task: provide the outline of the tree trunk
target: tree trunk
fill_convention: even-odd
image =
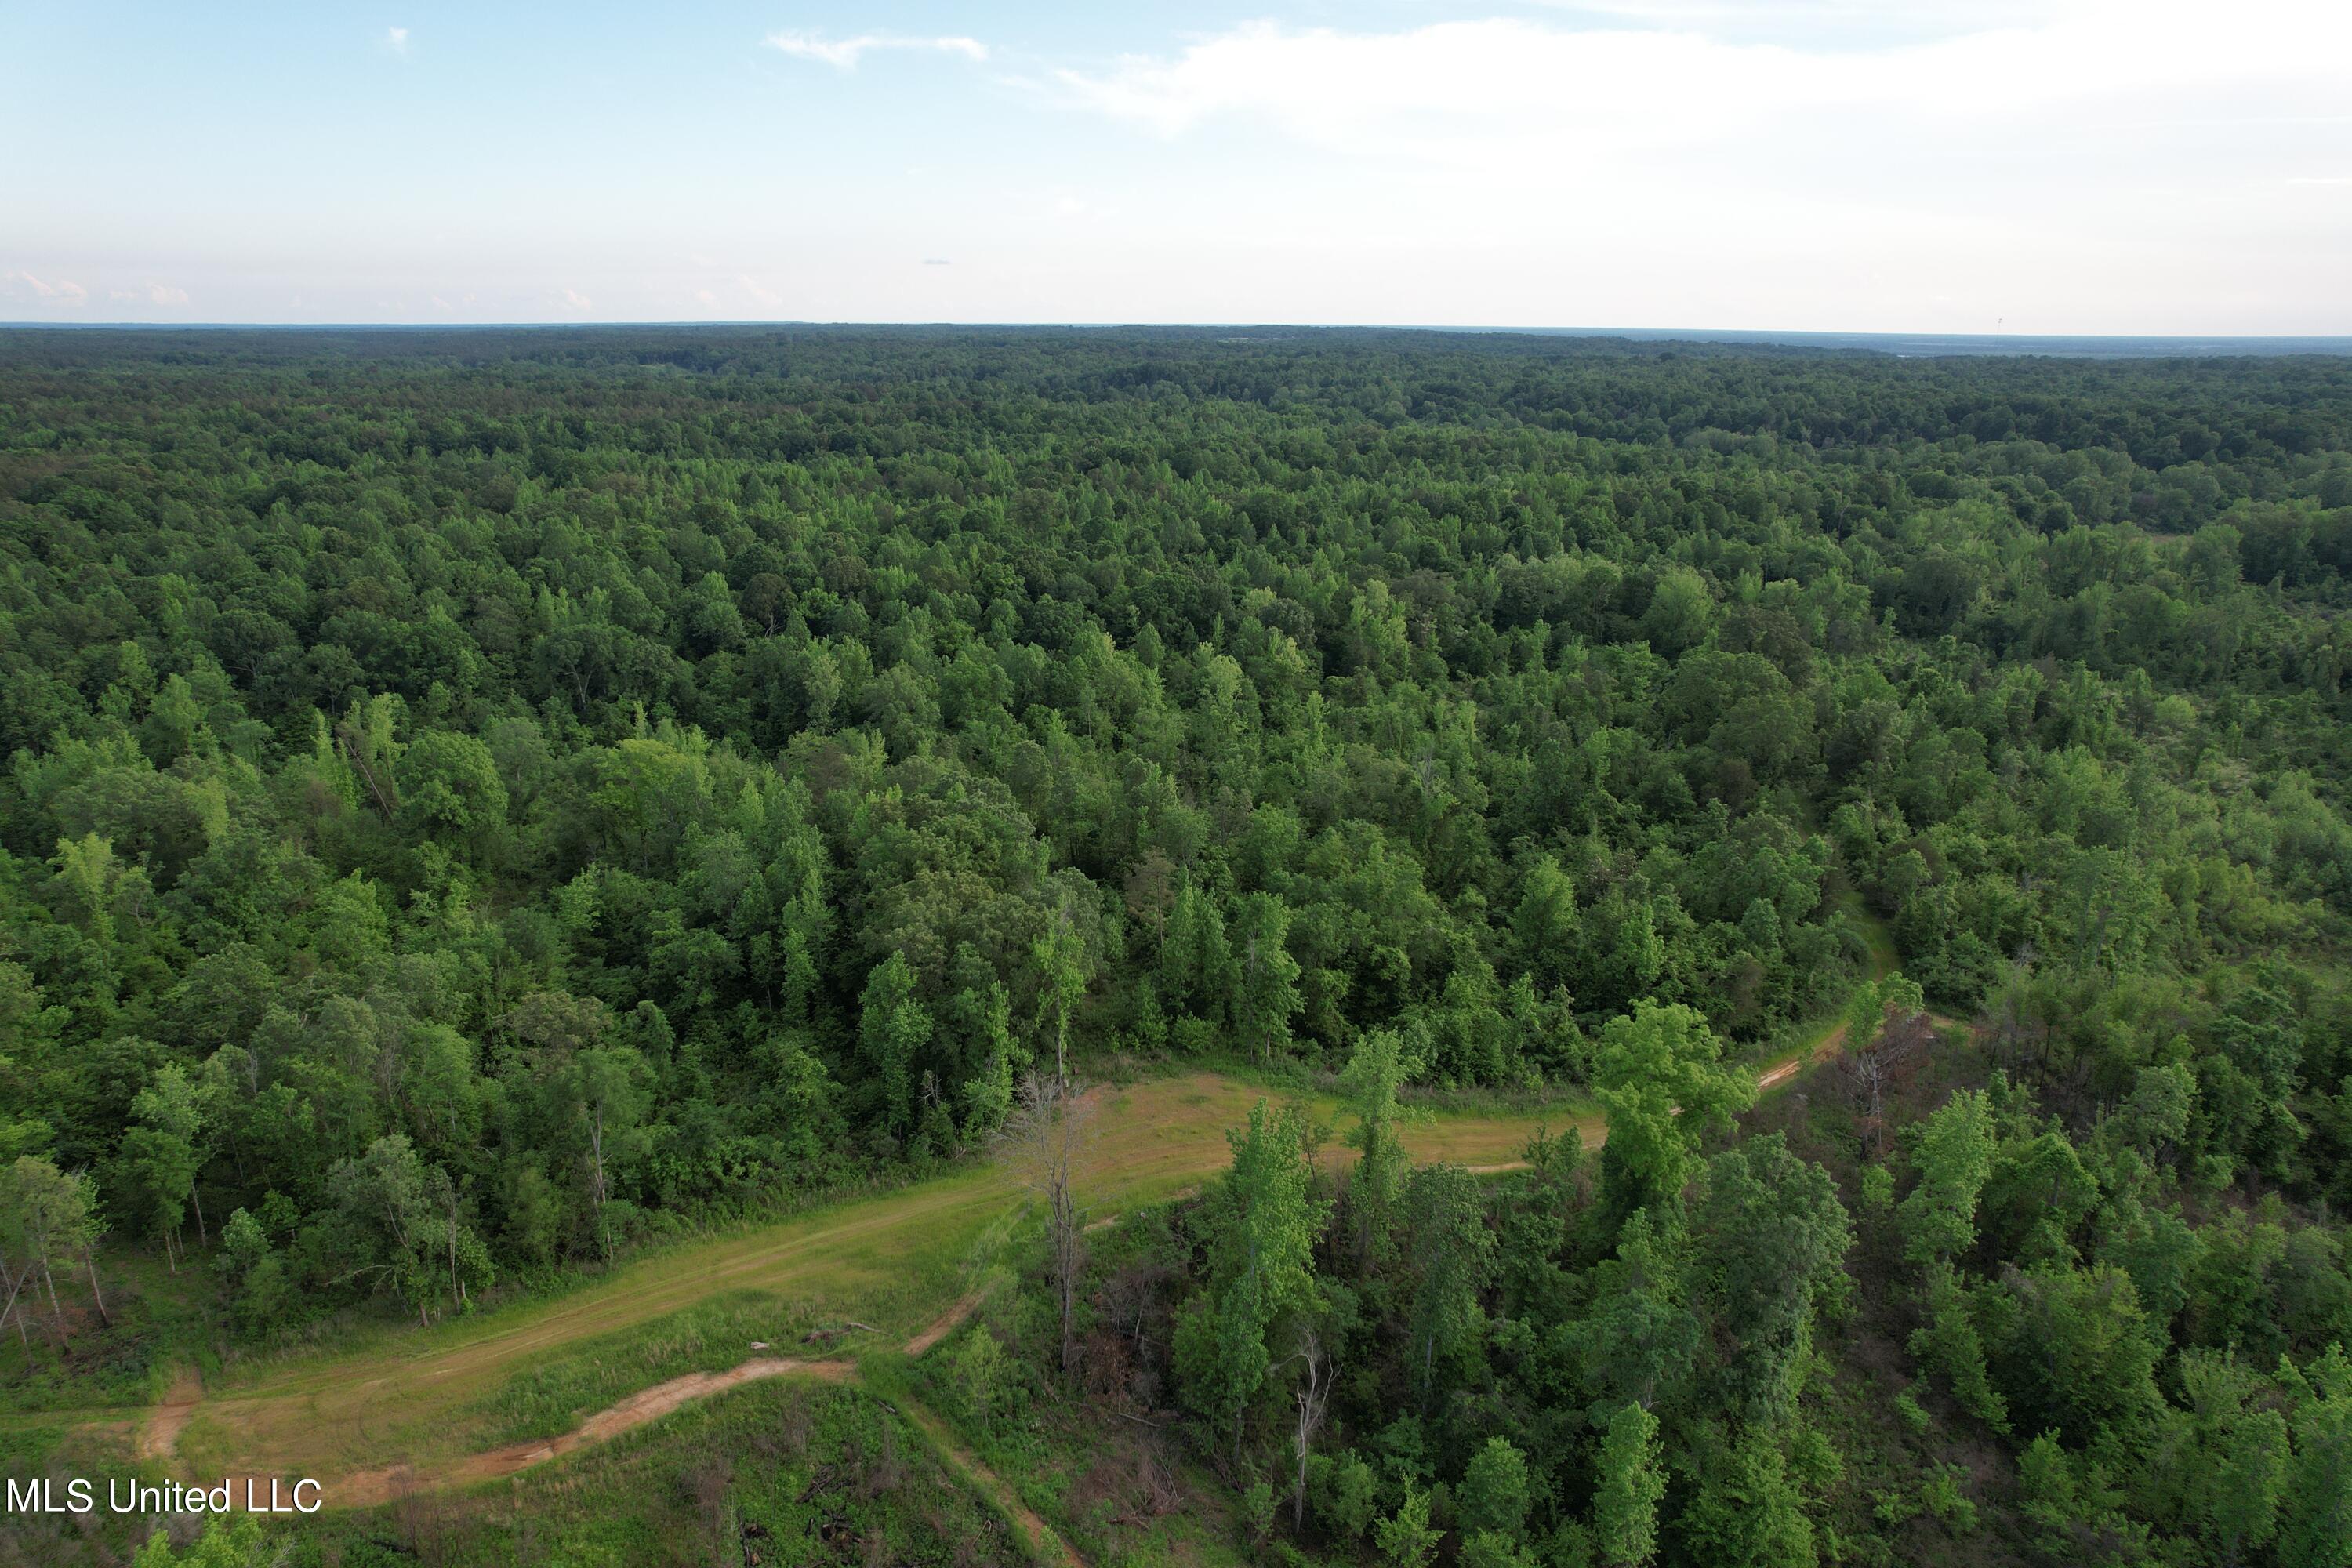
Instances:
[[[0,1325],[4,1325],[9,1313],[15,1311],[17,1296],[25,1281],[29,1279],[31,1268],[29,1259],[25,1268],[16,1275],[12,1282],[5,1306],[0,1308]],[[29,1339],[23,1312],[16,1312],[21,1343],[29,1360]],[[0,1259],[0,1275],[5,1275],[5,1259]]]
[[[447,1223],[448,1256],[453,1292],[453,1300],[456,1306],[461,1308],[465,1305],[467,1295],[463,1282],[458,1271],[455,1240],[458,1228],[458,1209],[457,1191],[454,1183],[448,1184],[449,1205]]]
[[[602,1110],[600,1106],[593,1113],[592,1124],[592,1150],[594,1166],[593,1195],[597,1216],[600,1242],[609,1262],[613,1253],[609,1234],[603,1218],[605,1203],[605,1179],[601,1152]]]
[[[197,1190],[195,1184],[192,1183],[190,1195],[199,1229],[200,1246],[209,1247],[208,1233],[201,1204],[200,1194]]]
[[[94,1300],[101,1316],[102,1322],[110,1328],[111,1324],[110,1314],[104,1303],[98,1276],[95,1268],[94,1249],[85,1249],[85,1260],[92,1288]]]
[[[40,1261],[47,1292],[52,1303],[54,1330],[60,1342],[64,1340],[61,1308],[55,1289],[54,1281],[47,1258],[45,1255]]]
[[[1324,1374],[1328,1363],[1320,1352],[1319,1341],[1311,1329],[1307,1331],[1303,1354],[1306,1364],[1306,1384],[1296,1395],[1298,1411],[1297,1432],[1297,1461],[1294,1496],[1294,1533],[1303,1531],[1303,1512],[1311,1444],[1323,1421],[1328,1396],[1328,1385]]]

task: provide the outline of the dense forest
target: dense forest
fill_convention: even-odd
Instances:
[[[2352,1008],[2341,985],[2352,882],[2352,361],[1902,361],[1858,353],[1382,331],[554,331],[7,332],[0,350],[0,1235],[20,1397],[53,1397],[121,1346],[58,1306],[60,1284],[132,1252],[208,1280],[218,1333],[259,1348],[366,1313],[430,1321],[700,1223],[957,1158],[998,1131],[1033,1074],[1203,1062],[1345,1086],[1364,1114],[1336,1178],[1295,1110],[1236,1130],[1233,1175],[1175,1214],[1097,1241],[1058,1331],[971,1375],[983,1415],[1005,1379],[1171,1409],[1234,1493],[1257,1552],[1394,1566],[1958,1561],[2352,1564]],[[1391,1123],[1434,1094],[1591,1094],[1611,1116],[1603,1150],[1552,1140],[1500,1179],[1403,1163]],[[1797,1099],[1759,1105],[1744,1061],[1823,1014],[1848,1015],[1845,1063]]]

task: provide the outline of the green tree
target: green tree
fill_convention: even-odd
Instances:
[[[282,1552],[267,1540],[259,1517],[250,1514],[214,1517],[206,1521],[200,1536],[184,1551],[173,1552],[169,1531],[159,1530],[151,1535],[131,1560],[131,1568],[267,1568],[282,1560]]]
[[[94,1299],[104,1311],[94,1260],[94,1244],[100,1232],[95,1185],[86,1173],[60,1172],[48,1159],[26,1153],[0,1174],[0,1255],[14,1253],[17,1261],[7,1283],[9,1305],[17,1310],[20,1338],[24,1339],[24,1308],[18,1298],[37,1268],[52,1308],[52,1332],[62,1344],[65,1335],[64,1321],[54,1281],[54,1266],[79,1255],[89,1269]],[[5,1326],[5,1314],[0,1311],[0,1326]]]
[[[1922,1297],[1923,1321],[1911,1334],[1908,1348],[1925,1368],[1944,1377],[1959,1405],[1998,1433],[2010,1431],[2008,1405],[1991,1381],[1969,1291],[1965,1282],[1948,1262],[1939,1259],[1927,1264]]]
[[[1613,1568],[1637,1568],[1652,1560],[1657,1549],[1657,1511],[1667,1488],[1660,1466],[1657,1419],[1637,1403],[1622,1405],[1611,1418],[1597,1458],[1594,1497],[1594,1531],[1601,1561]]]
[[[354,1267],[345,1278],[374,1277],[388,1282],[425,1326],[430,1322],[430,1305],[437,1294],[436,1226],[424,1163],[404,1134],[392,1133],[376,1139],[361,1157],[338,1163],[331,1180]]]
[[[1820,1558],[1813,1526],[1805,1510],[1806,1496],[1789,1472],[1782,1446],[1770,1441],[1731,1441],[1712,1431],[1705,1436],[1696,1492],[1678,1523],[1684,1544],[1693,1561],[1730,1568],[1812,1568]]]
[[[1088,981],[1087,956],[1082,939],[1073,927],[1069,911],[1066,904],[1050,919],[1045,932],[1037,939],[1031,951],[1039,973],[1040,1011],[1050,1020],[1055,1052],[1056,1081],[1067,1085],[1066,1052],[1069,1019],[1073,1007],[1084,998]]]
[[[1234,962],[1223,916],[1208,891],[1189,879],[1176,892],[1160,948],[1160,974],[1170,997],[1194,1016],[1213,1022],[1229,1015],[1234,985]]]
[[[401,820],[418,835],[450,840],[488,842],[505,827],[509,801],[505,784],[488,747],[475,736],[445,731],[427,731],[413,738],[400,756],[396,772]]]
[[[2287,1421],[2278,1410],[2255,1405],[2259,1380],[2230,1356],[2191,1351],[2182,1356],[2178,1370],[2189,1402],[2189,1443],[2176,1450],[2169,1483],[2186,1515],[2222,1568],[2235,1568],[2270,1543],[2277,1531],[2290,1456]]]
[[[135,1098],[131,1108],[138,1123],[124,1133],[121,1144],[123,1161],[132,1185],[145,1197],[152,1230],[164,1244],[168,1258],[176,1273],[179,1228],[194,1205],[201,1241],[207,1241],[195,1181],[207,1155],[203,1144],[205,1123],[194,1084],[177,1063],[167,1063]]]
[[[914,1114],[913,1077],[916,1061],[931,1040],[932,1022],[929,1013],[914,996],[915,975],[903,952],[893,952],[869,973],[861,1003],[858,1039],[860,1055],[875,1076],[886,1125],[901,1133],[912,1126]]]
[[[1436,1402],[1443,1374],[1465,1376],[1481,1361],[1487,1322],[1480,1300],[1490,1280],[1496,1247],[1475,1179],[1459,1165],[1441,1164],[1414,1170],[1404,1186],[1404,1205],[1408,1244],[1407,1262],[1412,1280],[1409,1321],[1412,1376],[1427,1404]]]
[[[1290,1021],[1303,1005],[1297,984],[1301,968],[1286,946],[1292,915],[1279,897],[1257,892],[1243,901],[1234,933],[1234,1017],[1244,1039],[1253,1042],[1260,1061],[1271,1061],[1277,1053],[1286,1051],[1291,1038]]]
[[[1713,614],[1713,600],[1706,582],[1695,570],[1675,564],[1660,573],[1642,618],[1642,630],[1654,649],[1672,657],[1696,646],[1705,637]]]
[[[1468,1463],[1454,1494],[1456,1518],[1465,1531],[1492,1531],[1517,1542],[1524,1537],[1529,1501],[1529,1486],[1526,1456],[1507,1438],[1498,1435],[1488,1438]]]
[[[1395,1513],[1375,1524],[1373,1531],[1377,1548],[1388,1568],[1426,1568],[1444,1533],[1431,1527],[1431,1494],[1407,1485]]]
[[[1195,1410],[1228,1427],[1237,1454],[1244,1414],[1274,1373],[1273,1345],[1280,1342],[1279,1324],[1315,1310],[1318,1301],[1311,1252],[1328,1217],[1328,1204],[1313,1197],[1307,1119],[1295,1103],[1270,1113],[1263,1100],[1253,1108],[1245,1129],[1228,1133],[1234,1163],[1203,1206],[1202,1225],[1210,1261],[1207,1287],[1187,1308],[1179,1323],[1175,1349],[1178,1370]]]
[[[1632,1016],[1612,1019],[1600,1036],[1594,1090],[1609,1117],[1610,1137],[1603,1148],[1604,1182],[1613,1212],[1621,1215],[1677,1195],[1685,1182],[1699,1139],[1728,1125],[1733,1114],[1753,1103],[1756,1092],[1753,1074],[1720,1064],[1721,1044],[1696,1010],[1681,1005],[1640,1004]]]
[[[2287,1468],[2277,1552],[2281,1568],[2352,1568],[2352,1364],[2339,1346],[2332,1344],[2305,1370],[2284,1363],[2280,1374],[2291,1421],[2292,1456]]]
[[[1730,1342],[1723,1374],[1734,1406],[1752,1427],[1770,1427],[1792,1414],[1800,1378],[1810,1355],[1817,1300],[1843,1295],[1846,1281],[1843,1262],[1853,1241],[1851,1225],[1826,1171],[1790,1152],[1783,1136],[1773,1132],[1725,1150],[1707,1163],[1705,1197],[1696,1215],[1698,1265],[1710,1284],[1719,1342]]]
[[[608,1259],[615,1250],[610,1218],[614,1197],[613,1173],[621,1156],[633,1152],[639,1126],[649,1106],[652,1075],[640,1052],[627,1046],[591,1046],[573,1054],[560,1086],[574,1107],[587,1146],[590,1197],[600,1247]]]
[[[2013,1417],[2032,1430],[2054,1429],[2078,1447],[2110,1430],[2136,1441],[2161,1403],[2153,1380],[2158,1353],[2128,1274],[2106,1264],[2082,1270],[2059,1265],[2042,1265],[2003,1276],[1997,1331],[1986,1336],[1996,1382]]]
[[[1397,1130],[1402,1115],[1398,1091],[1412,1076],[1414,1064],[1404,1055],[1402,1038],[1394,1030],[1370,1030],[1357,1039],[1339,1083],[1359,1120],[1347,1134],[1347,1142],[1361,1152],[1348,1190],[1349,1207],[1355,1226],[1360,1269],[1370,1266],[1377,1246],[1386,1237],[1404,1182],[1408,1161]]]
[[[1595,1424],[1627,1401],[1647,1409],[1684,1386],[1696,1366],[1703,1328],[1687,1306],[1685,1243],[1677,1208],[1637,1211],[1621,1229],[1615,1257],[1598,1265],[1591,1273],[1592,1306],[1573,1331],[1585,1386],[1597,1392]]]
[[[1990,1107],[1982,1090],[1959,1090],[1921,1124],[1912,1160],[1919,1173],[1918,1184],[1897,1209],[1907,1259],[1916,1264],[1957,1258],[1975,1244],[1975,1216],[1979,1197],[1992,1169],[1996,1142]]]

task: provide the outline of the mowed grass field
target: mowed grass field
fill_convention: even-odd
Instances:
[[[423,1330],[383,1332],[342,1352],[310,1352],[266,1363],[209,1394],[187,1413],[170,1468],[179,1475],[273,1474],[334,1478],[402,1463],[421,1465],[522,1438],[555,1436],[614,1399],[681,1372],[720,1369],[751,1355],[755,1339],[793,1354],[808,1327],[855,1319],[877,1331],[841,1342],[839,1352],[903,1339],[956,1300],[1027,1199],[1016,1172],[993,1160],[884,1194],[852,1201],[740,1234],[662,1250],[567,1294]],[[1170,1198],[1223,1169],[1230,1158],[1224,1132],[1277,1091],[1206,1072],[1092,1091],[1097,1109],[1078,1194],[1096,1218]],[[1481,1166],[1509,1163],[1538,1129],[1577,1127],[1591,1144],[1604,1131],[1589,1101],[1520,1111],[1433,1113],[1404,1130],[1414,1157]],[[1325,1120],[1343,1121],[1327,1100],[1313,1106]]]

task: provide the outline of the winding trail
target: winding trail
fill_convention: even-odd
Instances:
[[[789,1375],[839,1384],[856,1381],[856,1365],[849,1361],[760,1357],[719,1372],[689,1373],[646,1388],[599,1412],[571,1431],[550,1439],[520,1442],[423,1466],[394,1465],[357,1472],[338,1481],[328,1495],[331,1507],[369,1508],[416,1491],[467,1485],[504,1477],[659,1419],[688,1403],[757,1381]]]
[[[648,1387],[595,1414],[569,1432],[547,1440],[520,1442],[427,1466],[394,1465],[354,1473],[336,1486],[331,1505],[340,1508],[372,1508],[419,1491],[467,1486],[509,1476],[659,1419],[685,1405],[760,1380],[793,1376],[840,1385],[861,1383],[858,1366],[851,1360],[757,1357],[721,1372],[690,1373]],[[902,1414],[916,1426],[944,1464],[960,1472],[1011,1521],[1036,1561],[1064,1568],[1089,1568],[1087,1563],[1052,1525],[1027,1505],[1011,1485],[968,1447],[936,1413],[903,1395]],[[990,1293],[991,1286],[968,1291],[903,1347],[909,1357],[925,1353],[971,1317]],[[178,1428],[152,1422],[141,1443],[142,1454],[169,1455],[171,1436]],[[190,1373],[173,1390],[174,1399],[195,1384]],[[187,1410],[194,1405],[193,1393],[183,1404],[157,1408]],[[159,1433],[163,1447],[151,1450],[150,1438]]]
[[[1066,1539],[1022,1500],[1013,1488],[961,1443],[940,1417],[925,1407],[909,1403],[904,1413],[922,1432],[945,1462],[963,1471],[1027,1537],[1027,1545],[1036,1562],[1063,1568],[1089,1568]]]
[[[894,1304],[906,1354],[921,1356],[956,1329],[986,1299],[986,1287],[968,1289],[925,1321],[919,1315],[937,1279],[1024,1194],[1014,1173],[991,1163],[903,1189],[645,1258],[551,1302],[522,1302],[479,1318],[399,1334],[355,1353],[289,1357],[242,1384],[207,1394],[192,1373],[184,1375],[136,1428],[136,1454],[193,1476],[318,1477],[331,1507],[370,1507],[409,1493],[505,1477],[656,1420],[688,1403],[770,1377],[856,1382],[856,1362],[844,1357],[754,1357],[725,1370],[690,1373],[634,1392],[556,1436],[478,1447],[490,1395],[555,1352],[634,1328],[729,1292],[754,1291],[785,1303],[860,1309],[889,1326]],[[1111,1212],[1171,1198],[1220,1170],[1231,1156],[1223,1133],[1270,1091],[1217,1075],[1198,1072],[1121,1089],[1096,1088],[1102,1111],[1079,1178],[1096,1203]],[[1589,1108],[1560,1106],[1493,1114],[1443,1112],[1403,1131],[1416,1161],[1453,1161],[1482,1173],[1516,1169],[1520,1150],[1538,1127],[1576,1128],[1589,1149],[1606,1141],[1606,1122]],[[1039,1542],[1048,1559],[1076,1565],[1076,1554],[925,1411],[910,1415]],[[1759,1089],[1770,1092],[1840,1048],[1845,1029],[1834,1023],[1759,1069]]]
[[[203,1396],[202,1378],[192,1369],[183,1369],[162,1401],[149,1411],[138,1427],[134,1451],[139,1458],[168,1458],[173,1455],[179,1436]]]

